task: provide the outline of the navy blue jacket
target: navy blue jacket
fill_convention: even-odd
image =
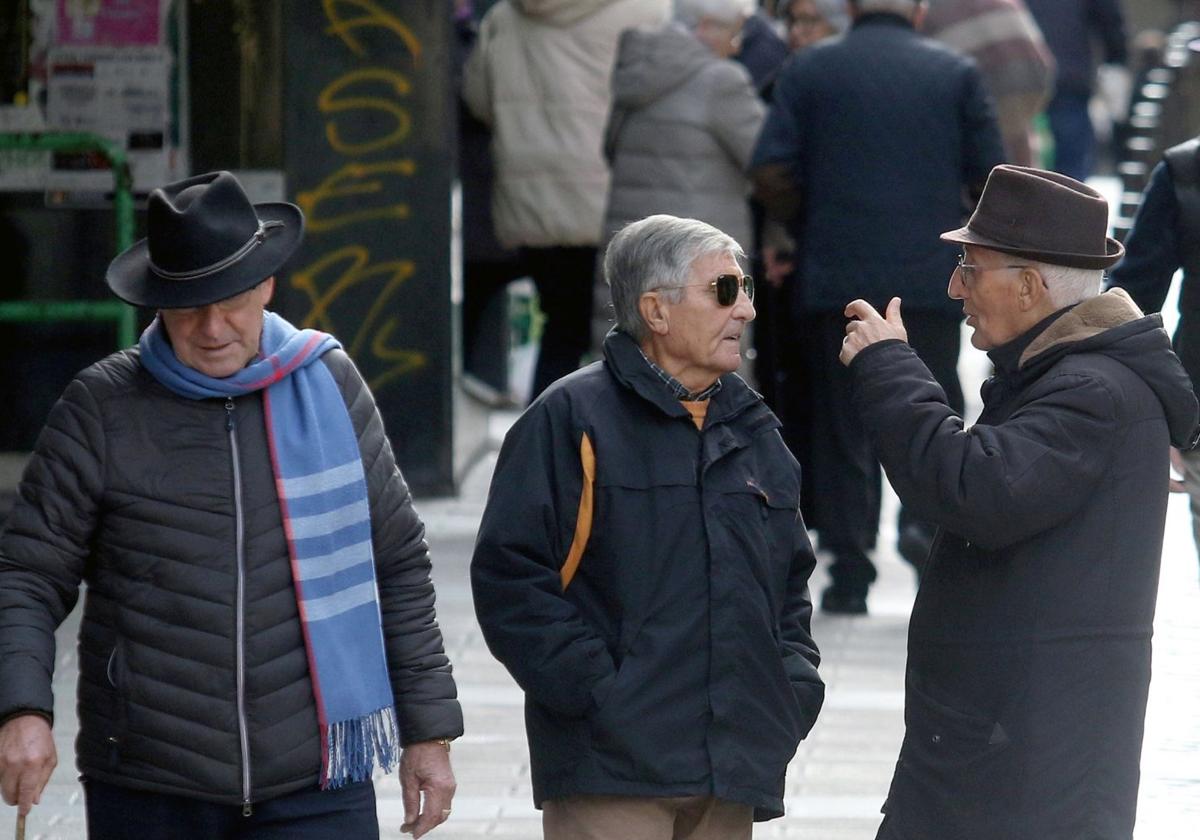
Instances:
[[[781,440],[777,418],[735,373],[724,376],[701,431],[646,363],[632,338],[615,331],[605,341],[605,359],[559,381],[530,406],[506,437],[495,472],[471,568],[476,611],[485,640],[524,690],[535,803],[581,794],[648,796],[708,795],[753,806],[758,820],[783,814],[784,774],[798,744],[814,723],[825,694],[810,629],[811,604],[806,584],[816,562],[799,509],[799,467]]]
[[[974,62],[917,33],[907,21],[895,15],[875,14],[860,18],[844,37],[825,40],[797,54],[781,71],[751,166],[783,165],[801,204],[790,226],[797,243],[797,303],[809,311],[840,311],[856,296],[883,303],[894,293],[903,296],[907,308],[959,314],[959,306],[945,296],[946,284],[955,266],[957,247],[939,241],[939,234],[962,225],[968,209],[964,197],[969,187],[978,195],[992,167],[1003,161],[1002,143],[990,100]]]
[[[1126,254],[1109,272],[1110,286],[1124,288],[1144,312],[1161,311],[1176,270],[1184,269],[1179,304],[1180,319],[1173,340],[1174,347],[1195,386],[1200,385],[1200,278],[1196,274],[1196,267],[1187,267],[1181,249],[1181,236],[1200,236],[1200,231],[1184,231],[1173,179],[1168,165],[1161,161],[1154,169],[1125,242]]]
[[[1095,78],[1095,56],[1094,43],[1098,41],[1102,49],[1102,58],[1105,63],[1124,64],[1127,59],[1126,31],[1120,0],[1026,0],[1026,4],[1040,29],[1056,61],[1056,90],[1060,92],[1087,95],[1093,91]]]
[[[763,96],[773,83],[780,68],[788,57],[790,52],[787,42],[775,32],[769,19],[760,8],[745,21],[742,31],[742,47],[733,59],[743,65],[751,75],[755,89]]]

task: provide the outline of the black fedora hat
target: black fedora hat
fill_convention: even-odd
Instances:
[[[274,274],[296,249],[303,235],[304,219],[299,206],[281,202],[252,204],[237,179],[231,173],[222,171],[196,176],[152,190],[147,203],[147,236],[116,257],[107,270],[106,281],[116,296],[131,304],[157,308],[174,308],[203,306],[237,295]]]
[[[1122,244],[1108,236],[1108,204],[1102,195],[1087,185],[1062,174],[1033,168],[1002,164],[992,169],[977,207],[965,227],[941,234],[941,240],[978,246],[1044,263],[1087,269],[1103,269],[1118,261],[1124,252]]]

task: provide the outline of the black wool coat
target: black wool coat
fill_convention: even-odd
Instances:
[[[753,806],[758,820],[783,814],[784,772],[798,744],[814,723],[825,693],[810,629],[811,604],[806,584],[816,562],[799,510],[799,468],[779,437],[779,421],[735,373],[724,376],[701,431],[646,363],[632,338],[613,331],[605,342],[605,359],[559,381],[541,396],[511,429],[501,450],[471,566],[476,613],[488,645],[524,690],[535,803],[577,794],[652,796],[708,795]],[[570,579],[562,570],[574,555],[579,565]],[[594,453],[594,467],[587,469],[584,449]]]
[[[897,15],[872,13],[859,18],[844,36],[826,39],[798,53],[780,70],[768,115],[751,160],[761,189],[765,177],[780,193],[793,195],[799,206],[788,226],[796,244],[797,270],[790,282],[794,316],[814,312],[841,312],[847,301],[860,297],[883,305],[894,294],[901,294],[908,308],[957,315],[957,307],[945,296],[945,280],[954,269],[958,249],[938,239],[941,232],[959,227],[969,213],[963,198],[968,189],[980,192],[992,167],[1005,159],[991,99],[975,62],[914,30],[911,24]],[[774,207],[768,198],[768,210],[778,215],[791,208]]]
[[[948,407],[940,388],[907,344],[895,341],[872,345],[851,363],[856,400],[879,456],[903,503],[939,528],[911,616],[906,680],[905,737],[884,810],[904,837],[950,840],[1128,840],[1132,835],[1151,658],[1151,639],[1167,498],[1168,446],[1189,444],[1197,425],[1197,401],[1157,316],[1142,317],[1123,292],[1110,292],[1053,315],[1018,339],[990,353],[997,372],[983,387],[984,411],[969,429]]]

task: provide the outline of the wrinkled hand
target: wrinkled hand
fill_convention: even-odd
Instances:
[[[1170,464],[1175,474],[1181,477],[1186,475],[1184,462],[1182,454],[1180,450],[1172,446],[1169,451],[1170,455]],[[1170,492],[1180,493],[1187,492],[1183,480],[1175,478],[1173,475],[1169,479],[1169,488]]]
[[[411,744],[402,751],[399,772],[405,814],[401,832],[412,834],[414,838],[422,837],[449,817],[451,804],[456,788],[456,784],[449,760],[449,751],[444,744],[434,741]]]
[[[57,763],[57,756],[49,722],[39,714],[24,714],[8,720],[0,729],[0,791],[6,804],[18,806],[18,814],[23,817],[39,802],[41,794]]]
[[[774,288],[782,288],[783,284],[794,268],[794,259],[784,259],[785,252],[771,246],[763,246],[762,253],[767,283]]]
[[[872,344],[889,339],[897,339],[907,342],[907,333],[901,317],[901,298],[893,297],[887,306],[886,316],[882,316],[866,301],[857,299],[848,304],[843,314],[849,319],[846,329],[846,335],[838,358],[847,367],[859,352]]]

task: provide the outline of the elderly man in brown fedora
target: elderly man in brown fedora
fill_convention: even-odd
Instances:
[[[266,309],[278,272],[301,241],[304,215],[291,203],[252,204],[230,172],[195,176],[154,190],[147,201],[147,237],[112,261],[106,280],[118,298],[159,311],[136,347],[117,352],[80,373],[54,407],[26,470],[0,548],[0,791],[22,818],[38,800],[57,759],[53,739],[55,632],[87,584],[80,632],[77,761],[84,787],[89,836],[106,840],[379,838],[372,773],[398,765],[408,827],[418,838],[446,819],[455,789],[447,740],[462,734],[462,716],[435,615],[428,546],[368,387],[332,335],[296,328]]]
[[[983,413],[970,427],[948,407],[942,390],[908,345],[898,298],[881,315],[861,300],[850,303],[842,359],[853,375],[855,402],[899,498],[940,527],[911,615],[906,683],[905,734],[878,838],[913,840],[1129,840],[1133,830],[1151,655],[1151,638],[1168,487],[1168,448],[1195,443],[1197,402],[1157,315],[1143,316],[1123,291],[1100,292],[1104,268],[1118,260],[1123,248],[1107,236],[1107,204],[1096,191],[1064,175],[1003,164],[993,169],[977,209],[965,227],[942,235],[963,247],[948,295],[962,302],[974,346],[988,352],[996,371],[983,387]]]

